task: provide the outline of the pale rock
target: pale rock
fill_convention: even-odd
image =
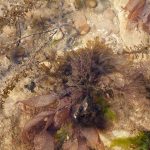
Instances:
[[[51,63],[47,61],[43,61],[45,62],[42,62],[38,65],[43,66],[43,65],[46,66],[47,68],[51,68]]]
[[[111,34],[113,31],[114,33],[114,29],[116,33],[116,29],[117,30],[115,25],[114,24],[112,20],[111,22],[111,20],[106,18],[102,18],[100,26],[101,28],[102,29],[106,32],[104,33],[108,35]]]
[[[55,35],[53,36],[53,40],[59,41],[59,40],[63,39],[64,35],[63,35],[62,31],[58,30],[60,31],[57,31]]]
[[[8,37],[11,37],[15,35],[16,31],[15,27],[6,25],[6,26],[3,27],[3,34]]]
[[[112,133],[115,137],[119,138],[124,137],[129,137],[130,135],[130,133],[128,131],[124,130],[113,130]]]

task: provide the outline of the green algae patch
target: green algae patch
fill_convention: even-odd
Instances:
[[[116,121],[116,113],[109,108],[107,108],[104,113],[105,118],[107,118],[107,119],[112,121]]]
[[[63,127],[61,128],[57,131],[57,132],[55,136],[56,139],[61,143],[65,141],[68,135],[67,129]]]
[[[113,140],[110,147],[112,148],[115,147],[120,147],[124,150],[148,150],[150,149],[150,132],[140,132],[137,136],[124,138],[118,138]]]
[[[116,121],[117,119],[116,113],[111,109],[111,107],[106,101],[103,97],[99,97],[97,98],[96,99],[96,104],[97,102],[98,106],[99,104],[102,109],[104,116],[105,119],[109,121]]]

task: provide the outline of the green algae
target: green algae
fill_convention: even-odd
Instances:
[[[104,113],[104,118],[107,120],[112,121],[116,121],[117,117],[115,112],[111,109],[110,105],[108,104],[104,98],[100,97],[96,98],[96,104],[97,102],[98,106],[99,104],[102,109],[103,115]]]
[[[111,144],[111,148],[115,147],[118,146],[116,147],[120,147],[124,150],[133,150],[131,149],[138,150],[149,150],[150,148],[150,132],[140,132],[137,136],[124,138],[118,138],[113,140]]]
[[[68,134],[67,129],[62,127],[62,128],[59,129],[56,134],[55,137],[60,143],[64,142],[66,139]]]

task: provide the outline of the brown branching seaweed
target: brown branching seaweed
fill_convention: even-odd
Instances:
[[[133,92],[137,100],[141,99],[143,92],[149,99],[149,79],[142,76],[141,73],[142,71],[140,66],[138,70],[132,70],[132,66],[128,66],[126,70],[124,68],[126,64],[122,59],[123,56],[114,54],[112,50],[98,40],[88,42],[86,48],[81,48],[75,51],[65,51],[63,56],[54,55],[50,56],[45,54],[43,50],[46,45],[53,42],[53,37],[57,32],[61,31],[67,39],[66,49],[70,48],[73,44],[74,39],[79,36],[70,19],[69,21],[66,16],[72,12],[64,12],[63,7],[64,2],[62,0],[57,2],[59,3],[58,14],[55,16],[43,16],[40,18],[33,17],[31,22],[21,25],[21,19],[26,19],[25,16],[27,12],[31,12],[25,7],[13,7],[10,13],[6,13],[5,18],[0,18],[0,20],[4,20],[4,24],[11,25],[16,27],[16,36],[9,41],[3,42],[7,45],[2,45],[3,54],[11,50],[10,58],[14,64],[10,66],[6,73],[5,70],[1,77],[0,100],[2,100],[1,105],[3,105],[3,101],[16,86],[17,82],[28,75],[28,71],[34,68],[38,73],[38,69],[42,69],[42,73],[46,76],[41,76],[38,78],[39,82],[45,77],[46,81],[53,84],[53,88],[49,93],[27,99],[28,100],[18,101],[17,104],[22,104],[26,113],[28,107],[32,109],[34,114],[29,122],[26,123],[23,129],[22,134],[23,141],[33,142],[35,150],[50,150],[59,149],[69,150],[72,148],[80,150],[81,149],[104,149],[104,146],[99,136],[98,129],[102,130],[107,127],[107,120],[104,113],[104,105],[98,103],[96,97],[100,98],[107,102],[114,98],[117,90],[128,94],[125,98],[133,100],[132,99]],[[145,5],[145,1],[130,1],[125,8],[130,13],[128,17],[129,21],[139,22],[142,21],[142,25],[145,31],[149,32],[149,5]],[[110,75],[120,73],[127,73],[124,75],[130,82],[124,86],[122,83],[116,86],[118,82],[114,84],[114,80]],[[50,67],[43,66],[39,67],[39,61],[37,58],[40,51],[42,55],[45,55],[45,59],[50,62]],[[22,35],[21,28],[25,29],[28,25],[39,31],[34,32],[28,35]],[[34,0],[23,0],[27,5],[31,5],[29,9],[34,6]],[[25,60],[21,58],[25,56],[26,49],[29,49],[29,59]],[[56,136],[60,130],[63,132],[63,138]],[[30,38],[34,40],[34,44],[30,46],[27,44],[28,40],[31,44]],[[134,56],[143,53],[143,49],[133,54]],[[50,77],[54,80],[52,82],[48,81]],[[73,29],[76,33],[70,33]],[[64,133],[64,127],[68,127]],[[8,18],[13,18],[9,22]],[[48,38],[43,37],[47,34]],[[144,52],[147,54],[147,48]],[[13,73],[13,77],[9,75]],[[128,52],[123,54],[128,55]],[[36,45],[37,42],[40,45]],[[34,48],[35,44],[37,48]]]
[[[103,82],[103,77],[107,76],[115,72],[120,72],[119,69],[122,65],[121,61],[116,56],[104,43],[100,43],[98,39],[92,42],[90,41],[85,48],[82,48],[76,51],[69,51],[65,52],[63,56],[56,56],[52,64],[53,72],[50,70],[45,72],[49,75],[56,79],[56,83],[57,87],[54,89],[55,94],[44,95],[31,98],[23,101],[18,101],[25,105],[31,107],[35,109],[39,109],[38,114],[26,124],[23,130],[23,138],[29,140],[33,138],[36,144],[37,140],[41,150],[45,150],[48,148],[43,145],[54,145],[54,141],[47,144],[48,139],[52,139],[59,129],[61,129],[64,125],[68,124],[72,124],[72,132],[68,135],[71,139],[62,147],[66,147],[65,145],[76,143],[78,148],[83,147],[89,147],[99,149],[100,147],[104,149],[103,145],[99,138],[97,128],[104,129],[106,126],[106,120],[103,113],[103,106],[101,106],[96,103],[95,94],[101,97],[110,99],[114,97],[112,97],[113,88],[109,87],[104,87],[106,86]],[[55,138],[56,144],[60,141]],[[48,149],[54,149],[54,146]],[[75,138],[78,141],[74,141]],[[82,139],[82,141],[79,140]]]

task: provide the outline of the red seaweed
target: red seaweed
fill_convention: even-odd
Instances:
[[[54,150],[54,141],[55,143],[54,138],[48,131],[44,131],[40,133],[35,136],[34,141],[34,150]]]
[[[124,9],[127,11],[129,11],[128,20],[129,18],[129,27],[131,24],[131,22],[137,22],[139,25],[142,24],[143,30],[147,32],[148,33],[150,33],[150,2],[147,0],[129,0],[127,4]]]
[[[36,108],[40,107],[44,107],[50,105],[54,103],[56,103],[56,101],[58,98],[59,97],[55,94],[50,94],[46,95],[43,95],[30,98],[26,100],[16,102],[19,103],[23,103],[25,105]]]

